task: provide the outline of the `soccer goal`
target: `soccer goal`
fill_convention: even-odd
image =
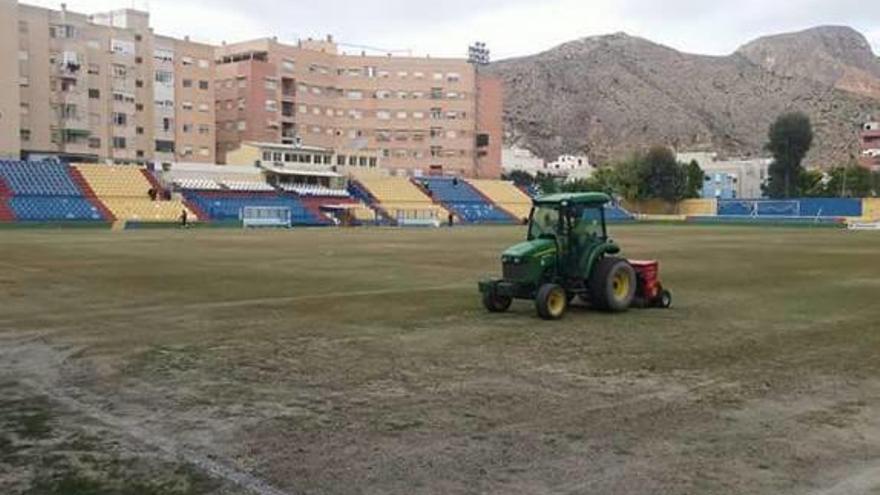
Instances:
[[[240,216],[243,227],[247,228],[264,227],[281,227],[290,228],[292,225],[292,217],[290,207],[258,206],[246,206],[241,209]]]

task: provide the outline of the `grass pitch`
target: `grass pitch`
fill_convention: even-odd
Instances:
[[[389,229],[266,231],[1,231],[0,244],[0,492],[29,494],[382,493],[681,493],[879,493],[880,480],[880,235],[832,230],[643,226],[611,227],[627,257],[661,259],[661,279],[673,292],[674,308],[607,315],[575,307],[560,323],[539,320],[529,302],[516,302],[509,314],[486,314],[479,302],[476,280],[497,273],[499,252],[523,236],[523,228]]]

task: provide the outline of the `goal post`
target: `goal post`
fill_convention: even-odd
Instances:
[[[266,227],[281,227],[288,228],[292,227],[292,217],[290,207],[270,206],[244,206],[239,213],[243,228]]]

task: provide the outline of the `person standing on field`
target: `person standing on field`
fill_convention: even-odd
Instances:
[[[188,226],[188,217],[187,210],[183,209],[180,216],[181,227],[183,228],[187,228]]]

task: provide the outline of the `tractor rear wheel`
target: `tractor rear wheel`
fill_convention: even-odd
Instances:
[[[589,286],[591,302],[597,309],[614,312],[626,311],[632,304],[637,284],[635,271],[626,260],[614,257],[606,257],[599,260],[594,267],[589,279]]]
[[[535,302],[537,312],[540,317],[546,320],[556,320],[561,318],[564,314],[568,305],[568,297],[565,290],[560,286],[556,284],[545,284],[540,286],[536,295]]]
[[[483,293],[482,300],[484,306],[489,312],[498,313],[507,311],[510,307],[512,303],[512,298],[506,296],[502,296],[489,292]]]

